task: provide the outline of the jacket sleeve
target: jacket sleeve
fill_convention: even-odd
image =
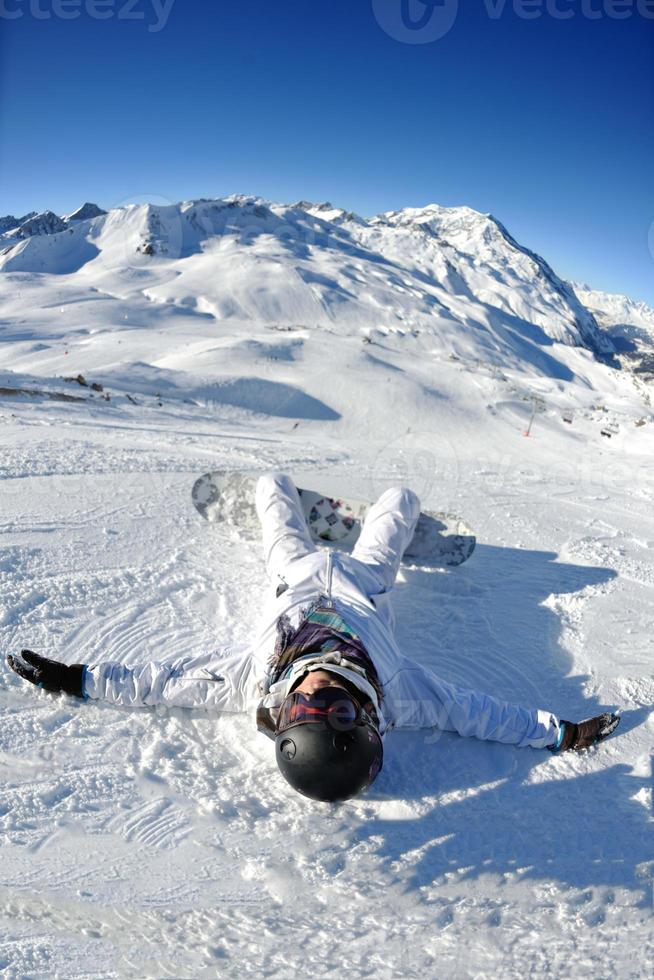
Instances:
[[[85,697],[110,701],[116,704],[129,707],[163,705],[171,707],[204,708],[209,710],[235,712],[244,711],[254,703],[257,691],[250,648],[245,647],[227,648],[195,656],[181,657],[168,662],[146,662],[131,666],[105,661],[86,665],[83,678],[83,692]]]
[[[450,731],[484,740],[492,740],[524,747],[545,748],[556,743],[560,728],[559,719],[549,711],[531,709],[498,699],[490,695],[457,686],[442,680],[434,673],[410,660],[387,685],[387,708],[391,716],[389,727],[415,729],[435,727],[444,731]]]

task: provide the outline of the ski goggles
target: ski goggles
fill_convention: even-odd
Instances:
[[[336,731],[346,731],[357,725],[370,725],[377,732],[377,726],[372,716],[351,697],[345,689],[334,687],[326,687],[309,694],[296,691],[289,694],[281,705],[276,727],[277,734],[299,724],[320,724]]]

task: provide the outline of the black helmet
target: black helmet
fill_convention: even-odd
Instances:
[[[292,787],[305,796],[322,801],[340,801],[359,794],[371,784],[382,767],[383,755],[382,742],[374,720],[344,688],[326,687],[309,694],[296,691],[288,695],[281,706],[276,731],[276,757],[278,766],[283,776]]]

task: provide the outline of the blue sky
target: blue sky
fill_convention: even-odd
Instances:
[[[244,191],[279,200],[326,199],[364,214],[422,204],[466,205],[495,214],[519,241],[542,254],[563,275],[654,302],[654,261],[648,244],[654,209],[654,0],[641,0],[651,16],[639,14],[630,0],[547,0],[550,9],[573,14],[564,20],[547,12],[545,0],[490,0],[386,0],[171,0],[150,0],[48,0],[3,0],[0,126],[0,214],[50,208],[61,213],[88,199],[107,207],[134,200],[172,201]],[[414,43],[446,29],[450,13],[454,24],[440,39]]]

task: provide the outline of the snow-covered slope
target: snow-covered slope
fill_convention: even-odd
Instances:
[[[558,277],[544,259],[518,244],[499,221],[491,215],[484,215],[466,207],[448,208],[432,205],[421,209],[409,208],[384,214],[373,220],[372,225],[381,228],[387,226],[405,232],[401,240],[407,254],[413,254],[422,267],[431,272],[429,260],[436,262],[435,273],[451,284],[452,292],[464,291],[504,312],[537,324],[551,337],[562,342],[583,344],[601,353],[612,353],[612,343],[600,331],[592,315],[578,300],[568,283]]]
[[[195,201],[165,207],[145,205],[117,209],[106,215],[87,209],[71,227],[53,225],[51,216],[38,215],[11,235],[24,239],[31,228],[32,239],[4,250],[0,266],[7,271],[69,273],[79,270],[86,282],[104,288],[113,274],[132,280],[149,299],[211,313],[218,320],[255,318],[265,322],[285,321],[357,329],[395,328],[441,335],[447,333],[447,321],[464,321],[485,351],[505,359],[515,339],[519,341],[518,357],[523,360],[529,343],[553,340],[610,355],[614,347],[568,285],[555,275],[544,260],[517,245],[503,227],[491,217],[463,208],[408,209],[366,221],[326,204],[277,205],[257,199],[236,197],[217,201]],[[35,237],[45,230],[59,233],[45,239]]]
[[[431,732],[391,734],[383,772],[365,797],[334,808],[299,798],[277,776],[271,746],[248,717],[121,709],[48,696],[0,668],[0,973],[9,977],[381,977],[647,976],[652,962],[654,687],[652,679],[654,586],[654,423],[647,386],[585,345],[601,346],[577,299],[491,219],[462,209],[429,209],[366,220],[326,204],[286,206],[236,198],[163,207],[134,206],[71,222],[64,231],[4,241],[0,279],[0,653],[27,646],[71,663],[108,658],[125,665],[247,641],[266,589],[260,542],[229,527],[205,524],[189,503],[194,476],[209,469],[288,470],[302,483],[368,498],[397,481],[411,484],[427,507],[460,512],[476,528],[479,546],[468,564],[439,573],[403,568],[394,594],[401,648],[445,678],[576,720],[615,705],[624,711],[618,736],[586,754],[557,756]]]

